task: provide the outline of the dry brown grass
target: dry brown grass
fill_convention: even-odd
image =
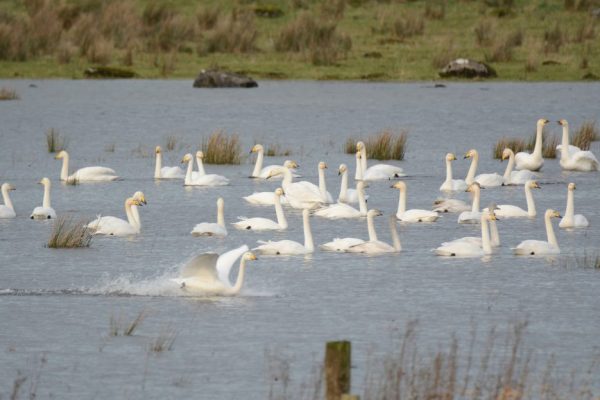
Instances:
[[[486,51],[485,57],[486,61],[491,62],[510,62],[513,58],[513,46],[509,37],[502,37],[494,41],[489,51]]]
[[[457,50],[454,42],[451,38],[443,42],[442,42],[437,51],[433,55],[431,61],[433,68],[440,69],[444,67],[451,61],[459,57],[460,55],[459,51]]]
[[[426,0],[425,5],[424,16],[429,19],[436,20],[442,20],[445,18],[446,10],[446,0]]]
[[[222,130],[217,130],[210,135],[207,139],[202,141],[201,147],[204,154],[204,162],[210,164],[240,164],[241,160],[241,146],[238,134],[228,134]]]
[[[117,318],[113,315],[110,316],[109,325],[109,335],[114,337],[119,336],[133,336],[135,332],[140,325],[147,316],[147,312],[145,310],[141,310],[137,315],[130,323],[126,323],[120,314]]]
[[[495,143],[492,150],[494,159],[500,159],[505,148],[511,149],[515,154],[522,151],[529,152],[533,151],[535,145],[536,135],[535,133],[528,139],[524,139],[503,137]],[[556,158],[556,146],[561,143],[559,139],[556,135],[550,136],[544,129],[543,135],[542,158]]]
[[[49,248],[84,248],[90,246],[92,239],[92,235],[87,226],[88,221],[68,215],[64,216],[59,216],[54,222],[51,234],[46,246]]]
[[[476,43],[480,46],[487,46],[491,44],[495,34],[496,28],[496,22],[493,20],[488,18],[484,18],[479,20],[473,30],[475,37]]]
[[[248,10],[240,10],[234,9],[227,17],[219,18],[213,29],[204,35],[204,39],[198,47],[198,53],[201,54],[217,52],[236,53],[248,53],[256,50],[256,41],[258,34],[255,22],[255,17],[254,13]]]
[[[16,90],[8,88],[3,87],[1,88],[0,89],[0,101],[17,100],[21,99],[20,98],[20,97],[16,91]]]
[[[582,43],[588,40],[592,40],[596,38],[596,20],[589,18],[585,20],[585,22],[580,24],[576,27],[574,35],[571,42],[578,43]]]
[[[572,139],[571,144],[578,147],[582,150],[589,150],[590,146],[592,142],[600,140],[600,133],[596,125],[596,121],[585,121],[577,130],[574,135]]]
[[[288,156],[292,154],[292,151],[288,148],[284,148],[280,145],[276,143],[274,144],[269,144],[265,152],[265,156],[275,157],[278,156]]]
[[[160,353],[165,351],[169,351],[173,349],[173,346],[177,336],[177,333],[175,329],[171,327],[165,327],[161,332],[156,338],[149,343],[148,350],[150,352],[156,353]]]
[[[170,151],[172,151],[176,149],[177,145],[180,140],[177,136],[173,135],[168,135],[165,139],[165,150]]]
[[[398,39],[403,40],[415,36],[423,35],[425,28],[425,20],[422,14],[414,12],[406,12],[405,14],[398,17],[393,21],[392,26],[392,32]]]
[[[68,144],[68,139],[60,134],[58,130],[54,128],[50,128],[46,133],[46,139],[47,149],[49,153],[55,153],[66,149]]]
[[[367,151],[367,157],[370,158],[380,160],[387,160],[391,159],[396,160],[403,160],[405,155],[408,132],[404,130],[397,132],[387,129],[369,136],[364,141]],[[344,145],[344,152],[348,154],[352,154],[356,153],[356,146],[357,140],[353,138],[348,138]]]

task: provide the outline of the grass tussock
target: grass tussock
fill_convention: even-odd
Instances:
[[[2,87],[1,89],[0,87],[0,101],[17,100],[21,99],[20,98],[20,97],[16,91],[17,90]]]
[[[600,132],[596,125],[596,121],[585,121],[577,130],[573,136],[571,144],[578,147],[582,150],[589,150],[592,142],[600,140]]]
[[[384,160],[403,160],[405,155],[408,135],[408,132],[404,130],[397,132],[390,130],[384,130],[367,137],[364,141],[367,151],[367,157],[371,159]],[[348,154],[355,154],[357,140],[353,138],[348,138],[344,144],[344,152]]]
[[[292,152],[289,148],[283,148],[281,145],[277,144],[269,144],[265,152],[265,156],[273,157],[282,156],[289,156],[293,153]]]
[[[493,147],[493,158],[500,159],[505,148],[511,149],[515,154],[519,152],[531,152],[534,150],[536,138],[535,132],[529,139],[512,138],[504,137],[497,141]],[[556,135],[550,136],[544,129],[543,135],[542,158],[556,158],[556,146],[561,143],[559,139]]]
[[[199,55],[210,53],[248,53],[256,50],[256,41],[258,36],[258,32],[256,26],[254,13],[248,10],[233,10],[228,16],[218,19],[212,30],[206,33],[203,40],[197,49]]]
[[[138,313],[136,317],[128,323],[124,321],[122,316],[120,314],[117,318],[113,315],[110,316],[109,325],[109,336],[115,337],[118,336],[133,336],[135,332],[141,324],[146,317],[147,313],[144,309]]]
[[[565,35],[559,23],[556,23],[553,27],[545,30],[543,40],[544,38],[544,53],[548,54],[551,53],[557,53],[566,42]]]
[[[425,20],[422,14],[414,12],[408,12],[398,17],[393,21],[392,26],[392,32],[398,39],[403,40],[410,38],[414,36],[419,36],[424,34],[425,28]]]
[[[46,133],[46,139],[47,149],[49,153],[54,153],[59,152],[66,149],[68,144],[68,139],[60,134],[58,130],[51,127]]]
[[[176,330],[170,327],[166,327],[168,328],[163,329],[161,333],[153,340],[149,344],[148,351],[154,353],[159,353],[172,350],[177,336]]]
[[[173,135],[170,135],[165,138],[165,150],[170,151],[171,151],[175,150],[179,141],[179,138]]]
[[[425,5],[424,15],[427,19],[438,20],[444,20],[446,13],[446,0],[441,0],[436,1],[432,0],[426,0]]]
[[[204,162],[210,164],[241,164],[241,146],[238,134],[227,134],[224,130],[219,130],[212,133],[207,139],[203,139],[201,147],[204,154]]]
[[[66,216],[59,216],[54,222],[52,231],[47,243],[46,247],[51,248],[82,248],[89,247],[91,244],[93,236],[87,226],[88,221],[68,215]]]
[[[487,46],[491,44],[496,32],[496,21],[488,18],[483,18],[478,21],[473,30],[475,38],[477,45],[482,46]]]

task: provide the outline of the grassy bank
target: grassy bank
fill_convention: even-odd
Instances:
[[[288,1],[266,0],[250,1],[136,0],[115,1],[103,0],[7,0],[0,3],[0,77],[53,77],[82,78],[84,69],[98,64],[132,69],[142,78],[191,78],[202,68],[217,66],[261,78],[284,79],[342,79],[406,81],[436,79],[438,69],[453,58],[466,57],[488,62],[497,70],[500,80],[579,80],[586,76],[600,76],[600,17],[593,17],[591,11],[600,6],[597,0],[453,0],[385,1],[368,0]]]

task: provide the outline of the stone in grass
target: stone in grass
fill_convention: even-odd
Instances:
[[[84,76],[87,78],[106,78],[110,79],[121,78],[134,78],[138,75],[133,71],[127,69],[99,66],[87,68],[84,72]]]
[[[495,70],[488,64],[468,59],[460,58],[452,61],[445,66],[438,74],[442,77],[451,77],[474,78],[480,77],[485,78],[496,77],[497,75]]]
[[[240,74],[219,70],[209,69],[211,70],[202,70],[193,83],[193,87],[200,88],[247,88],[258,87],[258,83],[251,78]]]

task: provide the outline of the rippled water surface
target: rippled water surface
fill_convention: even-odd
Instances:
[[[598,246],[600,237],[598,209],[599,173],[562,173],[557,160],[546,160],[540,179],[542,190],[534,192],[539,215],[548,207],[564,211],[567,181],[577,182],[576,211],[589,217],[591,228],[577,231],[556,230],[562,253],[557,259],[515,258],[509,249],[524,239],[544,239],[543,219],[499,221],[502,248],[489,259],[437,259],[430,250],[446,240],[479,233],[478,226],[458,226],[455,215],[444,215],[436,224],[398,225],[403,248],[402,254],[373,257],[317,252],[311,257],[263,258],[249,265],[242,295],[232,298],[189,298],[169,281],[189,256],[204,251],[224,251],[246,243],[252,247],[258,239],[287,238],[302,241],[301,214],[287,208],[290,230],[279,233],[230,232],[226,239],[194,238],[188,233],[196,223],[215,220],[217,197],[224,196],[227,221],[243,215],[275,217],[272,209],[247,205],[240,196],[277,187],[277,183],[248,180],[252,159],[237,166],[207,166],[207,171],[227,175],[232,185],[220,188],[184,188],[181,181],[153,181],[153,147],[172,135],[178,138],[176,150],[165,153],[165,165],[177,165],[185,152],[196,150],[203,136],[220,127],[240,135],[245,153],[253,143],[276,143],[291,150],[304,179],[316,182],[318,160],[328,162],[327,187],[337,197],[339,185],[336,169],[342,161],[354,168],[354,157],[341,151],[347,137],[358,137],[386,128],[410,130],[406,160],[397,163],[407,171],[408,208],[429,208],[445,175],[443,157],[447,151],[456,152],[455,176],[464,176],[469,163],[461,157],[470,147],[481,150],[480,172],[502,172],[505,165],[490,157],[492,144],[501,136],[530,136],[538,118],[568,119],[573,127],[588,119],[600,119],[600,84],[449,83],[446,89],[433,89],[427,84],[385,84],[306,82],[263,82],[257,90],[197,90],[188,81],[56,81],[3,81],[0,85],[16,88],[22,100],[0,103],[0,181],[9,181],[18,189],[11,193],[19,218],[0,221],[0,388],[7,393],[20,372],[31,377],[39,370],[38,396],[64,398],[266,398],[268,389],[267,354],[282,352],[290,358],[296,382],[304,380],[327,339],[348,338],[354,342],[355,391],[360,392],[370,347],[385,350],[394,329],[418,318],[423,346],[435,348],[454,332],[461,338],[468,337],[472,324],[484,329],[517,320],[529,320],[527,344],[540,360],[554,352],[563,372],[591,361],[600,344],[600,271],[575,266],[570,257]],[[90,218],[98,214],[123,216],[122,201],[136,190],[144,191],[149,204],[141,209],[142,234],[132,239],[96,238],[88,250],[55,250],[44,248],[52,222],[33,222],[26,217],[41,202],[43,189],[35,183],[45,175],[52,179],[52,204],[59,214],[70,213]],[[44,132],[52,126],[67,136],[72,168],[99,164],[114,168],[123,179],[114,183],[67,186],[59,183],[60,164],[46,150]],[[385,212],[377,221],[380,239],[390,241],[386,216],[395,212],[398,193],[386,182],[375,182],[368,187],[369,205]],[[316,244],[343,236],[367,237],[364,220],[331,221],[312,218]],[[482,190],[482,201],[525,205],[522,186]],[[129,322],[142,310],[148,314],[133,337],[109,338],[110,316]],[[177,333],[173,349],[157,355],[147,352],[148,344],[166,331]],[[281,163],[285,158],[267,158],[267,163]],[[40,354],[44,354],[48,362],[39,368]],[[551,124],[551,132],[559,133],[558,124]],[[599,155],[600,144],[591,147]]]

